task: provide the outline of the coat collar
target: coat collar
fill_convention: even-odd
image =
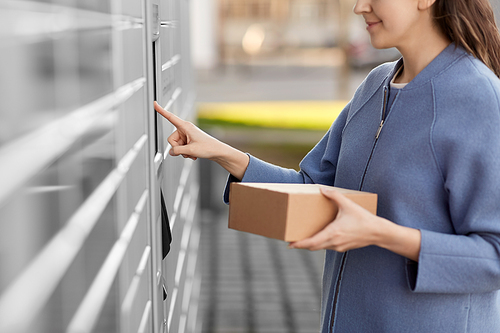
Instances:
[[[372,71],[358,88],[351,101],[350,110],[347,117],[346,126],[362,107],[375,95],[384,87],[388,87],[392,78],[403,62],[402,58],[397,61],[383,64]],[[449,67],[455,62],[468,53],[461,47],[451,43],[428,65],[410,82],[400,91],[408,91],[419,87],[429,82]],[[383,95],[379,94],[380,101],[383,101]]]
[[[410,90],[427,83],[445,70],[457,60],[467,54],[467,52],[463,48],[452,43],[451,43],[439,54],[411,81],[405,86],[404,90]],[[403,58],[401,58],[395,62],[392,69],[384,80],[383,86],[389,86],[390,81],[397,71],[403,64]]]

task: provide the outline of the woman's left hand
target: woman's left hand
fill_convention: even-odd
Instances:
[[[329,249],[339,252],[343,252],[371,245],[375,245],[386,249],[415,261],[419,259],[421,236],[420,230],[399,225],[388,220],[377,216],[371,213],[344,196],[340,192],[327,188],[321,188],[321,192],[335,204],[338,208],[338,212],[336,218],[321,231],[309,238],[290,243],[288,247],[293,248],[313,250]]]
[[[297,248],[313,250],[328,249],[340,252],[375,244],[377,236],[377,228],[380,223],[379,218],[344,196],[339,192],[332,189],[325,188],[321,188],[321,192],[335,204],[338,208],[338,212],[336,218],[322,230],[310,238],[290,243],[290,248]]]

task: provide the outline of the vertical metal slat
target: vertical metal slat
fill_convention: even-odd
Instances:
[[[129,219],[120,236],[112,248],[74,316],[69,325],[67,331],[69,333],[80,333],[91,332],[98,318],[105,301],[119,268],[129,244],[135,231],[148,196],[147,189],[141,197],[135,208],[134,212]]]
[[[0,332],[25,332],[44,306],[82,246],[85,240],[114,194],[129,168],[146,141],[147,137],[145,134],[136,144],[122,159],[116,169],[112,171],[80,207],[69,220],[67,224],[56,234],[40,253],[6,291],[0,299]]]

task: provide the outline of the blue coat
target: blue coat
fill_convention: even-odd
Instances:
[[[376,246],[371,246],[342,253],[327,250],[324,265],[321,332],[451,332],[500,332],[500,187],[500,80],[481,62],[452,44],[443,51],[396,96],[379,137],[374,139],[382,117],[384,92],[401,61],[381,65],[372,71],[358,89],[351,100],[323,138],[301,162],[299,172],[274,166],[252,156],[242,182],[317,183],[377,193],[379,198],[378,215],[401,225],[422,230],[421,250],[418,263]]]

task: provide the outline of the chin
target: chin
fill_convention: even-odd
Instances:
[[[372,46],[376,49],[388,49],[394,47],[394,45],[390,45],[389,43],[386,43],[382,41],[378,41],[374,39],[370,39],[370,42]]]

